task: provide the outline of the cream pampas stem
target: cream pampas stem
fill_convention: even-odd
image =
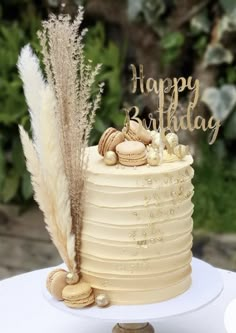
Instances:
[[[51,203],[51,199],[47,190],[44,179],[43,179],[38,158],[34,147],[32,142],[27,133],[22,126],[19,126],[22,145],[26,160],[27,168],[31,175],[31,180],[34,191],[34,195],[35,199],[44,215],[44,217],[47,229],[55,246],[56,246],[61,256],[68,266],[69,262],[67,254],[63,247],[60,246],[61,242],[61,236],[54,219],[53,209]]]
[[[23,84],[24,92],[28,107],[29,107],[29,111],[31,119],[31,125],[33,134],[33,138],[35,145],[34,145],[38,152],[40,148],[40,144],[38,139],[40,134],[39,131],[39,122],[38,118],[40,113],[42,96],[40,95],[45,87],[45,81],[42,74],[39,63],[39,59],[37,57],[33,52],[30,46],[27,45],[22,48],[17,64],[17,65]]]
[[[59,140],[62,152],[63,162],[64,167],[69,186],[69,191],[71,206],[72,223],[76,241],[77,269],[79,273],[80,262],[79,258],[80,248],[80,236],[84,211],[84,206],[86,187],[86,181],[87,159],[85,156],[85,152],[96,111],[99,106],[101,98],[102,86],[100,85],[98,93],[94,94],[92,90],[97,75],[100,70],[100,65],[94,66],[90,61],[86,61],[84,54],[83,38],[85,31],[78,32],[83,18],[83,10],[80,6],[77,16],[73,23],[68,15],[56,17],[52,14],[48,21],[43,22],[43,28],[39,35],[47,77],[49,84],[53,90],[56,97],[56,117],[59,127]]]
[[[35,198],[44,214],[46,225],[51,237],[61,256],[72,273],[80,273],[80,257],[81,233],[84,211],[86,187],[86,177],[88,162],[86,154],[90,132],[95,118],[95,114],[100,104],[103,85],[99,85],[97,94],[93,89],[96,77],[100,70],[101,65],[94,66],[91,61],[85,59],[83,37],[86,31],[79,31],[83,17],[83,10],[80,6],[77,17],[72,23],[69,15],[62,15],[58,17],[51,15],[48,21],[43,22],[42,31],[38,33],[40,41],[47,80],[46,82],[41,72],[38,59],[29,46],[24,47],[21,52],[18,63],[19,72],[24,84],[24,90],[31,117],[31,123],[33,135],[33,142],[28,136],[24,129],[20,127],[21,138],[35,194]]]
[[[39,116],[39,132],[42,134],[39,136],[40,144],[40,159],[37,155],[32,142],[22,127],[20,128],[21,138],[25,155],[27,162],[27,167],[30,173],[35,194],[35,198],[44,214],[46,225],[53,242],[57,248],[62,258],[71,272],[76,272],[75,249],[75,236],[72,232],[72,221],[70,207],[70,201],[67,180],[65,176],[60,148],[58,141],[57,127],[55,121],[55,98],[50,88],[46,87],[42,93],[42,107]]]

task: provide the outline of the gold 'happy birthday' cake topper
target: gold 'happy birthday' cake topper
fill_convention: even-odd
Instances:
[[[170,78],[161,79],[156,80],[150,77],[145,80],[144,70],[143,65],[139,65],[138,70],[134,64],[131,64],[132,76],[131,80],[132,84],[132,93],[135,93],[139,90],[143,94],[153,93],[157,95],[157,109],[149,114],[149,124],[145,119],[141,122],[139,115],[140,110],[136,105],[128,108],[122,108],[126,115],[125,125],[128,132],[130,120],[134,120],[147,129],[159,130],[163,141],[165,141],[165,135],[167,131],[172,131],[177,132],[180,130],[187,130],[191,132],[200,129],[204,131],[210,130],[211,132],[209,138],[209,144],[213,144],[217,137],[221,123],[212,116],[207,120],[203,117],[199,115],[193,116],[194,109],[197,105],[199,98],[199,92],[200,84],[198,79],[194,80],[190,75],[187,79],[183,77],[170,79]],[[191,92],[189,101],[186,108],[186,114],[177,116],[177,109],[179,105],[179,93],[184,92],[186,89]],[[165,108],[165,97],[169,96],[169,104],[168,108]],[[132,116],[130,112],[134,112]]]

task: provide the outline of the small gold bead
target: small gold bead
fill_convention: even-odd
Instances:
[[[189,146],[182,145],[178,145],[174,147],[174,153],[179,159],[183,159],[184,157],[190,153]]]
[[[75,273],[69,272],[66,277],[66,283],[70,285],[76,284],[79,280],[79,277],[77,273]]]
[[[149,165],[154,166],[158,166],[160,164],[161,160],[160,154],[156,151],[149,151],[147,155],[147,161]]]
[[[109,297],[105,294],[100,294],[96,296],[95,301],[95,302],[98,307],[105,307],[109,305],[110,303]]]
[[[104,163],[109,166],[112,166],[117,164],[118,158],[115,152],[111,151],[107,151],[104,156]]]
[[[166,135],[166,139],[172,149],[178,145],[178,140],[179,142],[177,134],[173,133],[169,133]]]

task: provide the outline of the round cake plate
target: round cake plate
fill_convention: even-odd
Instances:
[[[223,290],[223,281],[220,274],[217,269],[201,260],[193,258],[192,263],[192,285],[186,292],[172,299],[163,302],[140,305],[113,305],[106,308],[101,308],[94,306],[82,309],[72,309],[64,305],[64,303],[56,301],[48,292],[45,286],[43,290],[43,293],[47,301],[52,305],[58,309],[79,317],[83,317],[116,322],[120,323],[113,328],[113,333],[153,333],[154,331],[153,327],[148,323],[151,321],[156,321],[193,312],[202,308],[215,300],[220,295]]]

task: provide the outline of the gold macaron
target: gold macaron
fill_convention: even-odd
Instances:
[[[146,147],[145,146],[142,142],[134,141],[125,141],[116,146],[116,150],[119,160],[120,164],[127,166],[139,166],[143,165],[147,163],[146,151]]]
[[[129,125],[127,125],[123,128],[122,132],[124,133],[126,139],[130,141],[139,141],[146,145],[147,145],[152,142],[152,137],[150,133],[144,128],[142,124],[137,122],[133,120],[130,120]]]
[[[98,146],[98,151],[101,156],[104,156],[106,152],[111,151],[115,151],[115,149],[117,145],[125,140],[124,134],[114,128],[110,127],[104,132],[99,141]]]
[[[54,270],[49,273],[47,278],[46,285],[47,289],[52,296],[56,299],[59,300],[63,300],[62,293],[62,292],[64,288],[67,284],[66,281],[66,277],[68,273],[64,270],[59,268]]]
[[[93,290],[89,284],[85,282],[81,281],[80,280],[77,284],[71,285],[67,285],[63,290],[62,295],[64,302],[65,305],[72,308],[82,308],[90,305],[94,303],[95,299],[94,295]]]

